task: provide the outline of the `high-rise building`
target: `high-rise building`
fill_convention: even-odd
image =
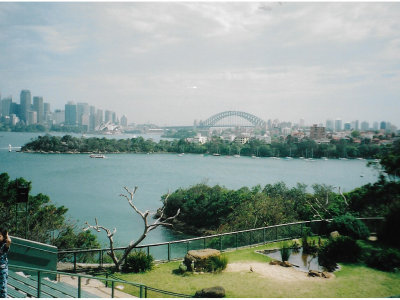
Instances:
[[[44,103],[44,121],[47,122],[51,119],[51,112],[50,103]]]
[[[342,130],[342,120],[340,119],[336,119],[335,122],[335,132],[343,131]]]
[[[377,131],[378,129],[379,131],[379,124],[376,120],[374,123],[373,121],[373,130]]]
[[[20,119],[26,123],[28,119],[28,111],[32,110],[31,109],[31,94],[29,90],[22,90],[20,94],[20,108],[19,112],[20,116]]]
[[[105,120],[104,118],[105,123],[110,122],[112,122],[112,111],[106,110],[105,113]]]
[[[63,110],[56,109],[52,115],[53,120],[55,124],[60,124],[65,123],[65,111]]]
[[[1,106],[2,116],[9,116],[10,114],[11,105],[12,101],[12,96],[4,98],[1,101]]]
[[[124,114],[121,118],[120,122],[121,124],[121,126],[126,127],[128,126],[128,121],[126,116]]]
[[[65,124],[68,125],[77,125],[78,123],[77,105],[76,105],[71,101],[66,104],[65,105]]]
[[[317,126],[317,124],[314,124],[314,125],[310,127],[310,139],[316,140],[319,139],[325,138],[325,127],[320,126],[322,127]]]
[[[359,128],[359,120],[355,120],[354,123],[354,128],[353,126],[354,130],[357,130],[358,132]]]
[[[89,109],[89,131],[94,131],[96,126],[96,110],[95,106],[90,106]]]
[[[304,128],[305,126],[305,121],[302,117],[299,121],[299,126],[300,128]]]
[[[380,129],[382,130],[386,130],[386,126],[387,128],[386,123],[385,121],[381,121],[380,125]]]
[[[33,110],[37,112],[37,123],[42,124],[44,123],[44,108],[43,97],[40,97],[37,96],[33,97]]]
[[[351,130],[352,126],[351,128],[351,123],[350,122],[346,122],[345,124],[344,122],[344,130],[347,131]]]
[[[331,119],[327,119],[326,122],[326,130],[329,131],[333,131],[334,129],[334,121]]]
[[[37,112],[35,111],[30,110],[29,112],[28,110],[28,118],[26,124],[28,125],[37,124]]]
[[[78,125],[83,125],[83,119],[84,117],[85,121],[89,118],[89,107],[88,103],[77,103],[77,109]],[[85,117],[82,116],[86,115],[85,116]]]
[[[362,123],[361,121],[361,131],[368,131],[369,129],[369,123],[367,121],[363,121]]]
[[[16,116],[20,115],[20,105],[16,103],[12,102],[10,106],[10,115],[13,114],[17,115]],[[20,120],[18,117],[18,121]]]
[[[103,124],[103,110],[99,109],[97,109],[96,116],[95,124],[95,128],[99,126],[102,122]]]

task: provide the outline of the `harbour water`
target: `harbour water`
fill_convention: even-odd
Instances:
[[[94,224],[94,217],[98,218],[100,224],[112,228],[117,227],[116,240],[119,245],[125,245],[140,234],[143,228],[141,218],[134,213],[125,199],[119,196],[123,191],[123,185],[131,188],[138,186],[135,200],[139,209],[154,211],[161,205],[160,197],[169,191],[173,191],[180,187],[185,188],[204,181],[210,185],[218,184],[234,190],[244,186],[263,185],[283,181],[290,187],[299,182],[310,186],[315,183],[327,184],[340,187],[346,192],[367,183],[375,182],[379,175],[377,170],[366,166],[366,160],[316,160],[312,162],[296,159],[291,160],[264,158],[209,156],[186,154],[179,156],[175,154],[108,154],[106,159],[92,159],[86,154],[43,154],[8,152],[8,145],[21,146],[42,133],[18,133],[0,132],[0,172],[7,172],[11,178],[23,177],[32,182],[32,194],[42,193],[47,194],[56,205],[63,205],[69,209],[68,215],[71,220],[75,220],[78,227],[82,227],[86,221]],[[186,236],[161,228],[149,234],[144,243],[160,242],[182,238]],[[134,136],[132,135],[106,137],[109,138],[126,138]],[[149,135],[144,137],[159,140],[160,136]],[[105,244],[106,238],[100,233],[98,238]]]

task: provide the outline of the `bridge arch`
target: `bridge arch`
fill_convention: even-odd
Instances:
[[[258,127],[264,127],[266,126],[266,122],[258,117],[254,115],[241,111],[225,111],[220,113],[219,113],[212,116],[204,121],[200,122],[200,127],[212,127],[217,126],[216,123],[225,118],[228,118],[233,116],[237,116],[242,118],[250,122],[253,126]],[[236,125],[232,124],[230,125],[234,126]]]

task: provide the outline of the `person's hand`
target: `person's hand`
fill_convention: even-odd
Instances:
[[[7,232],[6,241],[6,245],[9,247],[11,244],[11,239],[8,234]]]

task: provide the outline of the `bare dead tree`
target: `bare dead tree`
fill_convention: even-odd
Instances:
[[[168,193],[165,199],[164,199],[162,208],[158,211],[159,217],[151,224],[149,224],[148,219],[149,215],[152,215],[148,209],[144,212],[140,211],[133,202],[135,194],[138,188],[137,185],[132,192],[126,186],[124,188],[127,194],[120,194],[120,196],[126,199],[131,207],[142,219],[144,224],[144,228],[143,232],[140,237],[136,241],[132,240],[124,251],[122,258],[118,259],[115,252],[113,237],[116,232],[116,228],[112,231],[108,229],[103,226],[98,225],[97,217],[95,220],[96,225],[90,225],[87,221],[86,223],[87,227],[84,228],[84,231],[88,230],[93,229],[99,232],[102,230],[106,233],[109,240],[110,248],[108,254],[112,259],[114,263],[117,270],[119,270],[122,264],[125,260],[129,254],[140,242],[144,240],[149,232],[155,229],[160,226],[172,226],[172,221],[181,213],[179,208],[174,216],[165,218],[164,213],[165,207],[170,194]]]
[[[315,200],[313,203],[310,201],[306,199],[306,201],[314,212],[315,213],[314,217],[318,217],[320,220],[324,220],[327,218],[323,218],[322,215],[324,212],[330,218],[332,218],[332,215],[327,208],[329,204],[329,197],[327,192],[326,194],[326,199],[325,203],[320,203],[322,202],[317,199],[319,198],[315,198]],[[343,199],[346,206],[347,208],[349,205],[346,198],[342,192],[340,186],[338,188],[339,193]]]

